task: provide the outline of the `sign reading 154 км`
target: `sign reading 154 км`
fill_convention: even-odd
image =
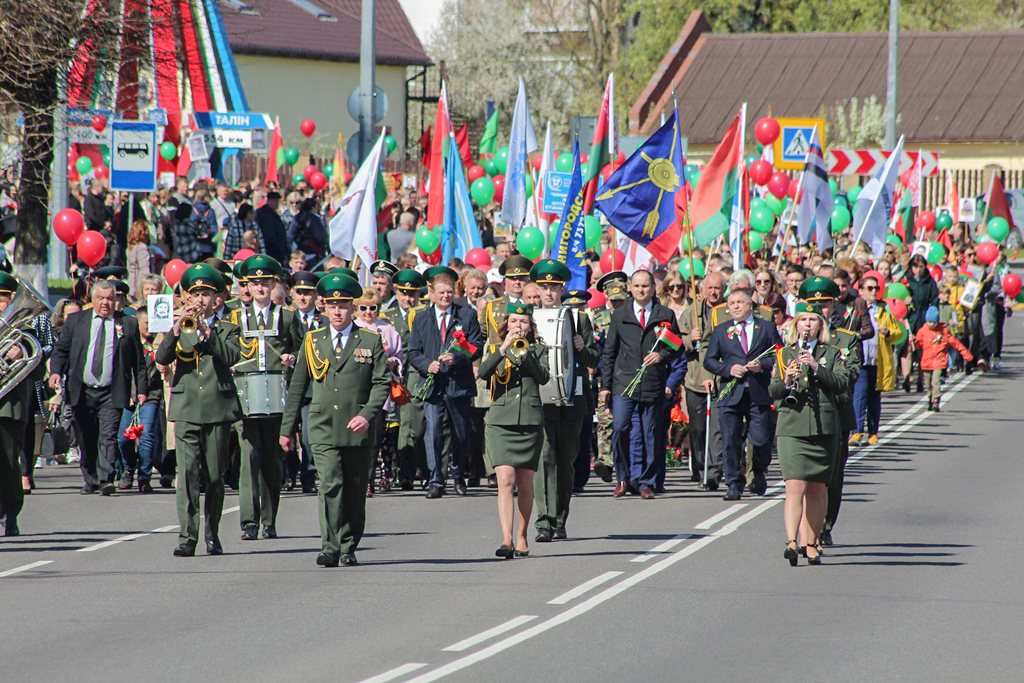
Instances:
[[[110,173],[110,186],[113,191],[151,191],[156,188],[157,152],[156,124],[152,123],[129,121],[114,121],[109,124],[111,128]]]

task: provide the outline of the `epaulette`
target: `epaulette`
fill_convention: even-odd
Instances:
[[[426,304],[420,304],[409,309],[407,316],[407,322],[411,331],[414,319],[417,313],[422,310],[426,308]]]
[[[295,308],[292,306],[285,305],[287,306],[282,306],[282,309],[286,311],[294,312]]]
[[[230,322],[236,325],[240,324],[239,323],[240,311],[242,309],[235,308],[237,309],[232,309]]]
[[[380,334],[378,330],[374,330],[367,328],[363,327],[359,327],[356,329],[358,329],[362,332],[370,333],[379,336]]]

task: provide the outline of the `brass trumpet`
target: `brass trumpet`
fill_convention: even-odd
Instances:
[[[519,337],[513,341],[510,347],[510,352],[516,360],[521,360],[524,355],[529,351],[529,341],[523,337]]]
[[[198,327],[196,316],[190,313],[195,309],[187,308],[182,313],[179,325],[180,331],[178,345],[178,351],[185,353],[189,353],[193,351],[196,344],[199,340]]]

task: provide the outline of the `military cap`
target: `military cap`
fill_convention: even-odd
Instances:
[[[195,290],[205,288],[215,291],[222,291],[225,287],[224,281],[219,272],[214,268],[208,264],[202,263],[197,263],[187,267],[182,276],[180,282],[182,289],[190,293]]]
[[[823,313],[821,307],[816,304],[804,302],[797,302],[794,308],[795,316],[807,313],[823,317]]]
[[[220,273],[226,284],[231,284],[232,280],[232,267],[222,260],[214,257],[211,257],[204,260],[203,262],[215,268]]]
[[[529,304],[512,302],[508,302],[506,305],[506,315],[516,314],[532,316],[533,310],[533,306]]]
[[[331,274],[329,273],[318,282],[317,291],[319,295],[329,302],[341,302],[350,301],[362,295],[362,288],[357,280],[342,274]]]
[[[0,295],[9,295],[14,293],[17,289],[19,285],[19,281],[9,273],[0,271]]]
[[[614,301],[628,299],[629,295],[627,284],[627,275],[622,271],[611,271],[600,278],[596,285],[597,289],[606,295],[606,299]]]
[[[119,266],[108,266],[94,270],[92,273],[93,278],[99,280],[120,280],[125,278],[128,276],[128,272],[127,268]]]
[[[232,272],[236,281],[240,284],[247,284],[248,281],[245,275],[243,267],[243,261],[237,261],[233,267]]]
[[[386,260],[377,260],[372,263],[370,270],[372,275],[383,275],[393,279],[396,273],[399,272],[399,268],[394,264]]]
[[[562,297],[562,302],[567,305],[572,306],[585,304],[592,298],[592,294],[586,290],[568,290]]]
[[[130,294],[130,289],[129,285],[121,280],[112,280],[116,291],[120,294],[127,296]]]
[[[409,292],[415,292],[426,286],[426,281],[420,273],[413,269],[406,269],[398,272],[392,279],[393,286],[397,289]]]
[[[349,277],[358,282],[359,278],[358,274],[353,270],[349,268],[345,267],[337,267],[327,271],[326,275],[332,275],[336,274],[341,275],[345,275]]]
[[[820,276],[814,276],[804,281],[799,290],[799,298],[808,301],[818,301],[835,299],[841,295],[838,287],[831,279]]]
[[[571,272],[565,264],[552,259],[542,259],[530,269],[530,279],[534,282],[540,284],[565,284],[571,277]]]
[[[243,261],[242,271],[250,282],[254,278],[272,278],[283,274],[283,269],[277,261],[268,255],[262,254],[254,254]]]
[[[320,279],[318,276],[307,271],[299,271],[292,274],[292,286],[296,289],[310,289],[315,290]]]
[[[445,266],[439,266],[434,266],[426,270],[423,275],[427,283],[432,283],[434,279],[440,275],[448,275],[455,281],[458,277],[457,273],[452,269]]]
[[[521,255],[516,254],[509,257],[503,261],[498,270],[500,275],[504,277],[508,277],[529,276],[533,265],[532,261]]]

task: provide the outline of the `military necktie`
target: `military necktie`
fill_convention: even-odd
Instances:
[[[335,355],[340,356],[343,349],[343,334],[338,334],[336,338],[335,351]]]
[[[260,330],[264,330],[265,324],[265,319],[262,311],[260,311],[257,318],[258,328]]]

